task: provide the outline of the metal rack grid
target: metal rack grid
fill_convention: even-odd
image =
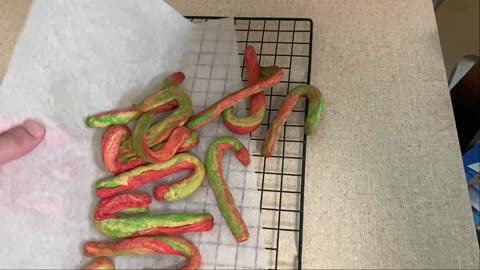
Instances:
[[[245,48],[250,44],[255,47],[261,66],[276,65],[282,67],[285,73],[284,80],[277,86],[265,91],[267,99],[267,114],[260,128],[249,136],[255,145],[251,150],[256,167],[258,189],[261,193],[260,203],[266,249],[269,254],[269,264],[272,269],[302,269],[303,218],[306,146],[307,141],[303,131],[306,112],[307,102],[303,100],[297,104],[286,123],[271,157],[267,159],[262,156],[260,151],[266,130],[270,122],[277,112],[280,104],[289,91],[298,85],[310,83],[313,23],[310,19],[300,18],[278,18],[238,17],[234,18],[239,49],[239,55],[242,59]],[[193,22],[202,22],[219,17],[186,16]],[[246,73],[242,63],[242,80],[246,82]]]

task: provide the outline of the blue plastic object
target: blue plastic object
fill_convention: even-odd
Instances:
[[[463,161],[465,174],[468,186],[468,191],[470,196],[470,200],[472,208],[473,219],[477,229],[477,236],[480,244],[480,183],[471,184],[471,180],[475,177],[474,176],[479,174],[480,168],[480,143],[472,148],[463,155]]]

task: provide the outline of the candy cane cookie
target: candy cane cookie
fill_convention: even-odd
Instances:
[[[85,255],[93,257],[105,256],[109,257],[126,255],[131,254],[146,254],[157,253],[182,256],[188,259],[188,263],[179,269],[199,269],[201,265],[201,255],[197,248],[190,242],[182,238],[173,236],[152,236],[150,237],[140,237],[129,239],[124,239],[119,241],[103,242],[89,242],[84,245],[84,251]]]
[[[266,99],[264,92],[259,92],[249,97],[249,116],[242,118],[235,116],[233,107],[226,109],[222,114],[224,125],[231,131],[237,134],[247,134],[252,132],[259,127],[265,115]],[[245,66],[247,77],[248,85],[254,85],[260,78],[260,69],[255,50],[253,46],[248,46],[245,50],[244,56]]]
[[[305,121],[305,126],[304,133],[309,136],[318,127],[320,119],[324,106],[324,98],[320,91],[316,87],[309,85],[302,85],[295,88],[286,96],[281,105],[276,116],[270,124],[262,147],[262,154],[266,157],[270,157],[275,145],[281,130],[286,121],[288,116],[291,112],[298,101],[301,97],[305,97],[309,100],[307,114]]]
[[[148,206],[152,201],[150,195],[146,194],[126,193],[101,200],[98,205],[94,217],[94,222],[97,229],[107,236],[119,238],[130,237],[145,236],[163,234],[176,234],[190,232],[209,231],[213,226],[213,216],[207,213],[196,214],[192,213],[149,214],[146,214]],[[126,214],[145,214],[143,215],[124,215]]]
[[[202,126],[210,122],[218,116],[225,110],[230,107],[234,105],[244,98],[248,97],[254,94],[261,92],[266,88],[270,87],[278,83],[282,79],[283,75],[283,71],[278,67],[273,66],[271,67],[263,68],[264,72],[269,75],[260,79],[255,84],[249,85],[239,90],[228,95],[223,98],[202,111],[196,114],[187,122],[186,126],[192,130],[197,130]]]
[[[195,155],[188,153],[181,153],[176,155],[171,159],[165,162],[140,166],[112,177],[99,181],[96,185],[96,193],[99,198],[107,198],[125,191],[134,189],[146,183],[155,181],[173,173],[184,170],[192,170],[191,174],[173,183],[160,185],[154,188],[154,197],[158,200],[174,201],[185,198],[198,189],[205,176],[205,167],[200,159]]]
[[[224,136],[214,140],[208,149],[205,162],[206,163],[208,179],[211,187],[215,195],[217,205],[229,228],[232,234],[235,238],[237,242],[241,242],[246,241],[249,237],[249,233],[246,225],[240,213],[236,207],[231,193],[223,176],[222,164],[223,154],[225,150],[232,150],[239,161],[245,166],[249,165],[250,159],[248,151],[242,143],[238,139],[228,136]]]

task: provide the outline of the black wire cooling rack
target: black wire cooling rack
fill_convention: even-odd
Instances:
[[[303,214],[305,181],[306,138],[303,132],[307,103],[301,100],[292,112],[284,127],[272,156],[266,160],[260,153],[261,146],[256,148],[253,153],[256,169],[258,189],[261,193],[260,206],[262,214],[263,232],[271,269],[302,269]],[[310,84],[312,46],[312,32],[313,24],[310,19],[300,18],[282,18],[234,17],[239,53],[242,58],[245,49],[249,44],[255,47],[261,66],[276,65],[282,67],[285,73],[284,80],[277,86],[265,91],[267,98],[267,114],[261,128],[250,135],[251,139],[261,145],[266,130],[270,122],[278,111],[281,102],[291,89],[301,84]],[[219,17],[186,16],[193,22],[202,22]],[[244,64],[242,64],[242,78],[246,82],[246,76],[244,70]]]

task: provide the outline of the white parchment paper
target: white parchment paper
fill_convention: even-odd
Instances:
[[[89,240],[106,240],[93,226],[91,220],[97,201],[94,194],[94,183],[109,174],[102,169],[99,147],[103,130],[87,129],[83,120],[90,114],[114,108],[126,107],[152,92],[168,74],[180,70],[187,75],[183,86],[191,95],[196,112],[241,87],[239,62],[232,19],[223,19],[195,25],[191,23],[162,1],[154,0],[137,0],[67,1],[34,1],[24,30],[18,42],[8,70],[0,89],[0,132],[28,118],[36,118],[47,126],[46,140],[31,154],[0,168],[0,238],[5,247],[0,250],[0,268],[80,268],[90,260],[82,255],[82,245]],[[211,190],[206,181],[190,198],[173,203],[161,203],[154,201],[151,206],[151,212],[211,212],[215,218],[215,227],[211,232],[185,234],[184,236],[196,244],[202,255],[202,268],[267,268],[260,231],[259,195],[256,189],[256,178],[252,167],[244,168],[230,153],[224,158],[224,170],[234,197],[249,227],[251,238],[241,245],[236,244],[218,210]],[[161,255],[115,257],[117,268],[172,268],[184,263],[183,258]],[[192,152],[203,159],[209,144],[215,137],[229,133],[218,120],[200,129],[201,143]],[[141,188],[151,193],[153,184]],[[249,145],[248,137],[242,137],[244,144]],[[178,174],[169,179],[178,179]]]

